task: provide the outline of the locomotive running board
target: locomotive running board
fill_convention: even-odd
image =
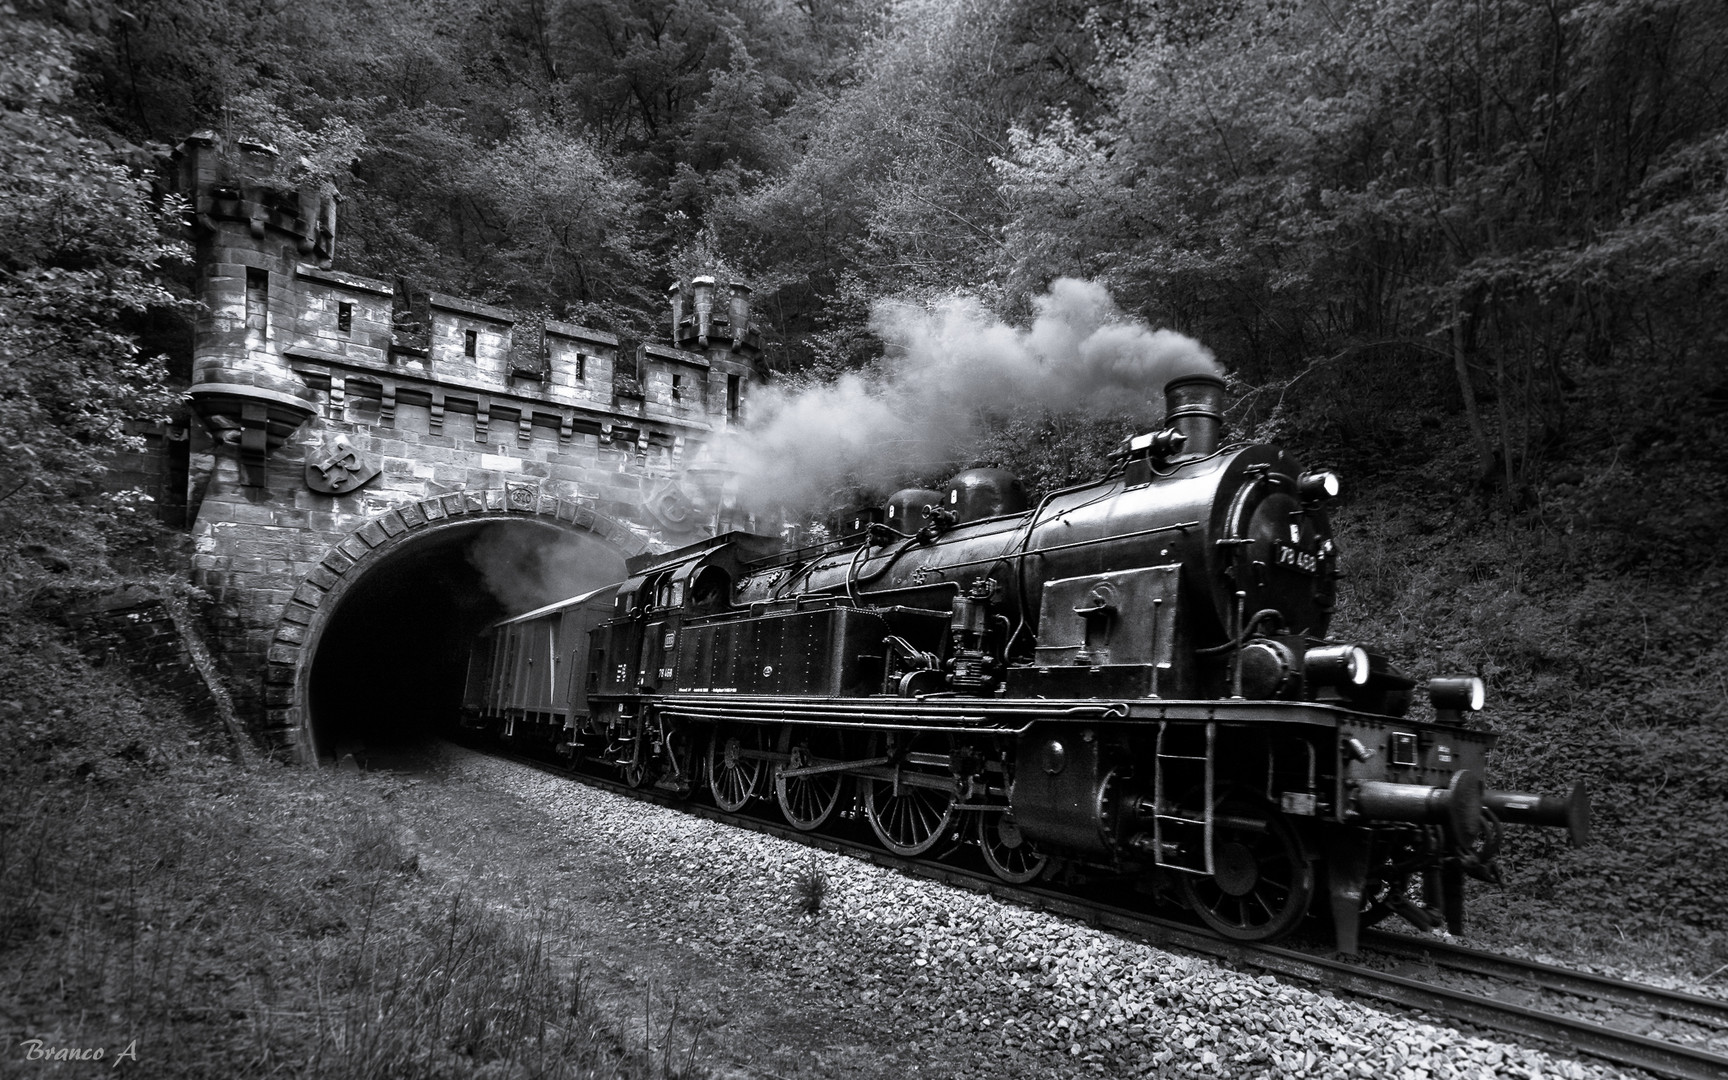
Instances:
[[[801,725],[831,725],[843,722],[851,729],[899,732],[927,732],[931,733],[962,732],[973,734],[1019,736],[1030,730],[1039,721],[1035,719],[1015,727],[992,726],[983,718],[960,718],[972,722],[917,722],[931,718],[909,715],[908,720],[898,721],[888,716],[875,720],[858,720],[855,714],[840,714],[807,716],[793,715],[779,709],[750,710],[746,709],[732,710],[696,709],[684,706],[662,706],[660,714],[671,719],[719,722],[750,722]]]
[[[1333,704],[1301,701],[1121,699],[1081,703],[1043,699],[921,698],[825,698],[789,701],[783,698],[709,695],[678,695],[655,699],[636,699],[669,718],[710,722],[744,722],[822,725],[842,723],[855,728],[886,731],[963,732],[1018,737],[1040,723],[1094,723],[1103,721],[1273,724],[1334,728],[1349,717],[1360,716],[1384,722],[1388,717],[1357,712]]]
[[[970,699],[918,699],[828,698],[805,701],[790,701],[775,698],[699,697],[681,695],[648,703],[666,718],[718,722],[746,722],[821,725],[844,724],[851,728],[903,732],[964,732],[973,734],[1020,736],[1037,723],[1055,721],[1094,722],[1128,717],[1129,709],[1125,703],[1105,701],[1092,704],[1051,707],[1053,703],[1037,700],[1005,702]]]

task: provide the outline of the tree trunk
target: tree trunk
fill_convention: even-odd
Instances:
[[[1479,479],[1485,480],[1491,477],[1493,465],[1493,454],[1477,406],[1466,353],[1463,308],[1455,295],[1452,301],[1452,351],[1455,371],[1471,436],[1479,458]]]

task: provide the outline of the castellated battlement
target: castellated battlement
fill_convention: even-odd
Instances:
[[[193,335],[189,400],[194,417],[170,487],[182,488],[193,549],[191,578],[215,599],[217,644],[240,706],[267,744],[315,755],[307,695],[320,637],[355,576],[408,550],[419,535],[530,521],[627,553],[684,543],[702,532],[728,526],[715,472],[687,469],[710,439],[743,419],[757,365],[760,337],[749,323],[749,288],[697,279],[690,313],[674,288],[667,344],[622,342],[611,333],[431,291],[406,278],[383,280],[339,271],[336,193],[296,186],[283,176],[273,148],[200,134],[176,151],[180,189],[193,206],[200,314]]]

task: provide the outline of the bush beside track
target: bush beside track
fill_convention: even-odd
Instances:
[[[1603,375],[1582,381],[1569,399],[1568,430],[1545,450],[1547,466],[1509,513],[1506,492],[1469,484],[1478,466],[1453,428],[1459,402],[1404,385],[1341,384],[1312,388],[1313,400],[1288,435],[1310,459],[1343,471],[1347,490],[1334,518],[1347,570],[1333,634],[1377,643],[1408,671],[1479,673],[1489,686],[1486,720],[1502,737],[1488,768],[1497,787],[1562,793],[1582,777],[1593,799],[1593,842],[1577,852],[1546,830],[1508,830],[1505,887],[1471,886],[1469,935],[1496,948],[1527,946],[1581,963],[1621,956],[1652,969],[1672,967],[1689,988],[1715,988],[1728,978],[1728,770],[1728,547],[1728,500],[1721,461],[1728,443],[1728,412],[1679,388],[1660,395],[1628,396],[1624,380]]]
[[[694,1060],[648,1056],[638,1031],[633,1045],[595,1003],[562,947],[566,929],[544,913],[518,918],[500,911],[496,895],[465,875],[430,875],[420,866],[420,843],[397,804],[416,779],[266,767],[250,771],[219,756],[220,736],[190,726],[174,702],[138,689],[114,664],[93,667],[55,628],[23,618],[0,628],[0,962],[0,1074],[28,1068],[26,1039],[40,1040],[40,1050],[103,1048],[103,1063],[64,1063],[38,1058],[35,1065],[86,1075],[235,1078],[255,1076],[360,1077],[663,1077],[701,1072]]]

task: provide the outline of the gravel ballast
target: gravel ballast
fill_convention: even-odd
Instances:
[[[1477,1037],[1160,949],[952,887],[619,796],[470,751],[448,748],[441,783],[412,785],[400,799],[429,871],[473,881],[526,919],[554,913],[585,982],[616,1007],[622,1027],[670,1061],[689,1054],[721,1076],[1202,1077],[1464,1077],[1601,1078],[1625,1075],[1609,1067]],[[819,915],[803,913],[800,886],[815,874],[826,882]]]

